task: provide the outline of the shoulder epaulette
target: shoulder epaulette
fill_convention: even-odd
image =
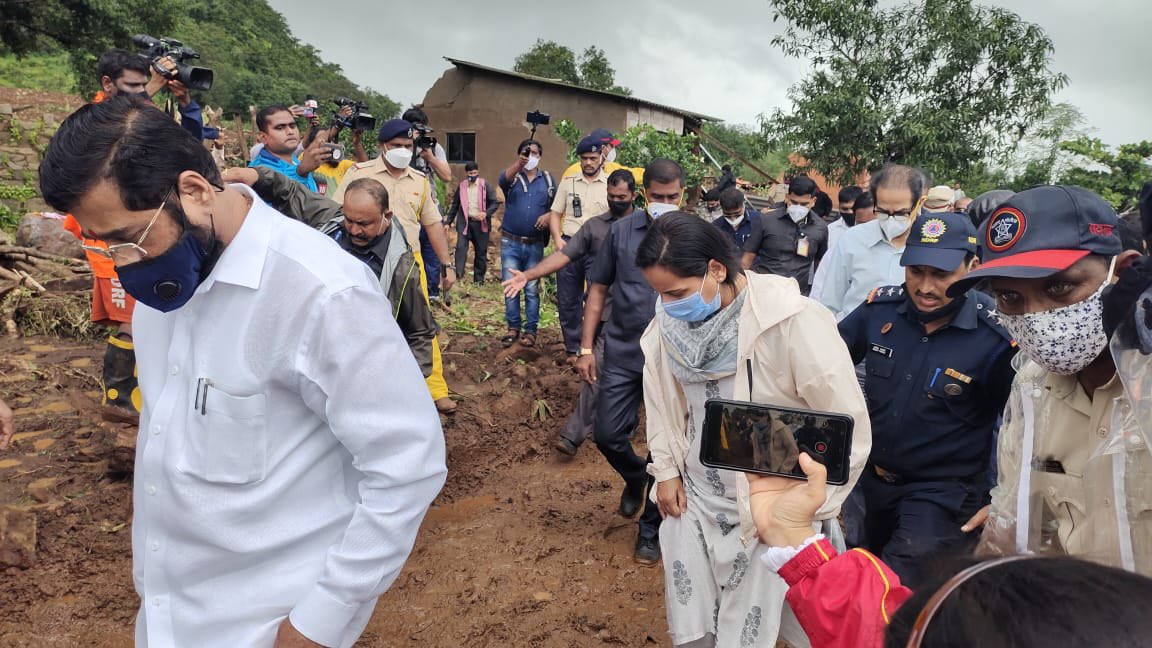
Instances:
[[[978,322],[992,329],[998,333],[1014,347],[1016,346],[1016,342],[1010,332],[1001,323],[997,312],[995,308],[995,300],[989,296],[977,291],[971,291],[970,298],[976,299],[977,316]]]
[[[902,286],[882,286],[874,289],[869,294],[866,303],[870,304],[875,303],[886,303],[903,301],[904,297],[904,290]]]

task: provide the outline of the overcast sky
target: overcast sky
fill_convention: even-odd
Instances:
[[[345,0],[336,6],[324,6],[312,0],[269,0],[272,7],[283,14],[295,36],[319,49],[326,60],[339,64],[354,82],[380,91],[406,105],[421,101],[426,91],[449,66],[443,55],[506,69],[539,38],[556,41],[579,52],[592,43],[604,50],[617,72],[617,83],[631,88],[635,96],[739,123],[754,124],[757,115],[788,105],[786,89],[808,70],[806,62],[786,58],[769,44],[780,25],[774,25],[768,0],[722,0],[716,3],[679,0],[584,0],[578,3],[436,0],[408,4],[393,0]],[[1054,68],[1070,77],[1070,85],[1055,98],[1078,105],[1099,137],[1111,145],[1152,139],[1152,85],[1148,81],[1147,65],[1152,62],[1152,40],[1147,33],[1152,21],[1152,0],[1001,0],[996,2],[1043,26],[1055,44]],[[424,22],[419,29],[401,27],[400,22]]]

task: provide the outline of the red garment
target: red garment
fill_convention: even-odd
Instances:
[[[808,546],[779,569],[779,574],[789,586],[786,598],[814,648],[880,648],[883,644],[884,631],[893,614],[914,592],[901,585],[898,576],[879,559],[863,549],[855,549],[839,555],[827,540],[821,540]]]

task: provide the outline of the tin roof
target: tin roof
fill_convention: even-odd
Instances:
[[[607,91],[593,89],[575,85],[559,80],[495,68],[468,61],[447,57],[443,58],[459,68],[468,68],[482,71],[498,75],[513,77],[532,82],[548,84],[572,89],[587,93],[602,95],[609,98],[636,103],[700,121],[721,122],[719,118],[658,103],[633,96]]]

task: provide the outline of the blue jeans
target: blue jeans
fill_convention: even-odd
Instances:
[[[524,272],[539,264],[542,259],[545,246],[544,242],[536,243],[525,243],[501,237],[501,246],[502,280],[509,280],[512,270]],[[522,292],[524,297],[526,322],[522,323],[520,305],[520,296],[505,299],[505,315],[508,327],[512,330],[522,330],[527,333],[536,333],[538,328],[540,303],[538,279],[528,282]]]
[[[440,261],[428,238],[424,227],[420,227],[419,240],[421,255],[424,263],[429,297],[434,298],[439,297],[440,293],[441,274]],[[456,268],[457,277],[461,276],[462,268]]]

